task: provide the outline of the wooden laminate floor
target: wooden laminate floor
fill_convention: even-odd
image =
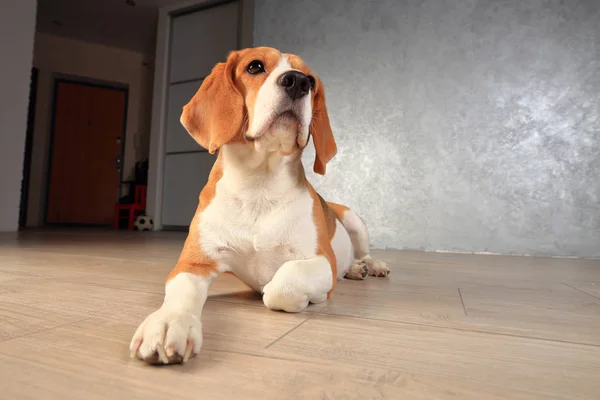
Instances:
[[[294,315],[265,309],[260,298],[232,276],[225,275],[215,282],[203,313],[204,343],[201,354],[184,366],[153,367],[129,358],[128,344],[137,325],[161,304],[164,280],[178,256],[185,236],[180,233],[125,233],[64,230],[0,236],[0,400],[25,399],[361,399],[600,399],[600,261],[444,254],[375,250],[374,255],[390,263],[391,277],[340,282],[333,299]]]

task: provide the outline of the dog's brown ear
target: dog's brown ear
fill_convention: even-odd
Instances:
[[[316,77],[315,96],[313,104],[313,116],[310,127],[310,132],[312,136],[316,154],[313,169],[315,173],[325,175],[326,169],[326,164],[337,154],[337,148],[331,127],[326,106],[324,88],[320,79]]]
[[[188,104],[184,106],[180,122],[192,137],[212,154],[222,146],[238,136],[242,127],[244,115],[244,100],[234,84],[234,74],[238,59],[238,52],[232,52],[228,57],[226,62],[217,64]]]

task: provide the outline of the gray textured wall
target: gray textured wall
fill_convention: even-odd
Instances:
[[[600,0],[423,0],[419,1],[311,0],[256,0],[255,21],[255,44],[272,46],[301,55],[324,81],[330,115],[340,150],[323,179],[309,173],[309,178],[326,198],[343,202],[358,210],[369,224],[374,247],[572,256],[600,256]],[[312,149],[306,153],[305,166],[310,167]]]

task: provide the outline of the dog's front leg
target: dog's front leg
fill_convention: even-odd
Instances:
[[[166,284],[164,300],[162,306],[146,318],[137,329],[130,343],[130,354],[151,364],[173,364],[185,362],[192,356],[199,353],[202,342],[202,330],[201,317],[202,309],[206,301],[209,286],[213,279],[213,275],[199,275],[188,272],[180,272]]]
[[[277,271],[270,282],[263,289],[263,302],[269,308],[275,310],[282,310],[288,312],[299,312],[306,308],[309,303],[320,303],[327,299],[328,292],[332,289],[333,279],[331,266],[328,260],[323,256],[317,256],[312,258],[304,260],[297,260],[285,262]]]
[[[201,316],[203,307],[207,299],[209,287],[212,281],[226,269],[219,265],[202,251],[198,225],[200,213],[197,213],[190,227],[190,231],[179,260],[176,266],[169,275],[165,288],[165,294],[162,306],[146,318],[137,329],[130,343],[131,357],[135,356],[151,364],[172,364],[186,362],[190,357],[199,353],[202,342],[202,331]]]

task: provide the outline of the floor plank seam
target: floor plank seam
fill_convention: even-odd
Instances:
[[[57,280],[63,283],[70,283],[76,285],[82,285],[94,287],[107,289],[121,291],[131,292],[145,294],[159,295],[159,296],[164,294],[160,292],[152,292],[133,289],[124,288],[115,286],[110,286],[104,285],[85,282],[84,283],[78,282],[74,280]]]
[[[63,324],[58,325],[53,327],[41,329],[34,332],[30,332],[26,334],[21,335],[12,337],[4,340],[0,340],[0,343],[3,343],[11,341],[17,339],[19,339],[27,337],[41,333],[64,327],[86,321],[92,319],[96,318],[94,317],[86,317],[84,318],[79,320],[73,321]]]
[[[136,259],[121,258],[100,256],[88,254],[68,253],[51,251],[25,248],[24,250],[29,251],[46,254],[50,254],[64,256],[78,257],[82,257],[98,259],[103,260],[118,261],[125,262],[123,261],[131,262],[157,265],[163,263],[158,261],[152,261]]]
[[[465,316],[468,316],[467,309],[465,305],[464,299],[463,298],[462,293],[460,288],[457,288],[458,292],[461,302],[462,306]]]
[[[217,299],[211,298],[209,295],[208,299],[212,302],[216,302],[219,303],[236,305],[247,306],[258,308],[261,308],[265,306],[261,303],[259,305],[258,301],[256,304],[247,302],[249,303],[232,301]]]
[[[248,306],[256,308],[266,308],[263,303],[259,300],[253,303],[248,302],[244,302],[224,300],[211,298],[209,294],[207,301],[215,302],[219,303],[237,305],[244,306]],[[323,312],[323,310],[318,310],[318,311],[310,309],[305,309],[299,314],[318,314]]]
[[[305,360],[299,359],[289,358],[278,356],[271,356],[273,355],[255,353],[239,351],[229,350],[213,349],[207,347],[207,348],[202,350],[202,351],[219,353],[232,354],[242,355],[261,358],[286,361],[297,362],[308,364],[314,364],[314,360]]]
[[[314,313],[294,327],[272,342],[266,346],[265,345],[265,349],[267,349],[294,331],[316,315],[318,314]]]
[[[332,304],[327,304],[327,305],[318,311],[315,312],[315,314],[325,315],[329,309],[331,305]]]
[[[600,344],[587,343],[583,342],[579,342],[557,339],[552,339],[540,337],[522,335],[507,333],[481,330],[456,327],[405,321],[399,321],[387,320],[378,318],[360,317],[332,313],[322,314],[323,315],[327,315],[366,321],[377,321],[401,325],[407,325],[449,330],[463,332],[470,332],[482,334],[508,337],[543,341],[547,342],[560,343],[574,345],[579,345],[589,347],[600,347]]]
[[[562,282],[562,284],[570,288],[585,294],[594,298],[597,300],[600,300],[600,297],[594,295],[586,291],[573,286],[568,284],[564,282]]]

